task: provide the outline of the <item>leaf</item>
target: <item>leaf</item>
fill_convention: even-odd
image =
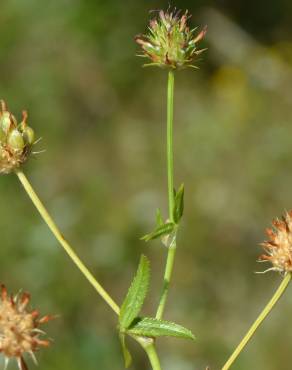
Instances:
[[[156,222],[157,226],[162,226],[164,223],[161,213],[160,209],[158,208],[157,207],[156,214]]]
[[[144,317],[142,318],[137,318],[132,324],[129,328],[127,332],[130,334],[141,336],[150,337],[154,337],[167,336],[178,337],[188,339],[195,339],[195,338],[191,331],[187,329],[180,325],[170,322],[163,320],[156,319],[154,318]]]
[[[176,224],[178,224],[183,214],[184,208],[184,184],[181,184],[181,185],[178,190],[175,194],[174,203],[173,214],[173,218]]]
[[[123,356],[124,356],[125,368],[127,368],[131,365],[132,361],[132,357],[126,345],[125,340],[125,334],[121,333],[120,334],[119,336],[122,348]]]
[[[125,299],[121,307],[119,319],[120,326],[120,330],[123,331],[128,328],[139,313],[141,309],[145,299],[148,289],[150,277],[150,265],[149,261],[146,256],[142,255],[140,259],[139,265],[135,276],[128,291]]]
[[[174,229],[175,228],[175,224],[171,222],[169,222],[157,227],[154,231],[142,237],[141,240],[145,240],[146,242],[150,240],[158,238],[162,236],[170,234]]]

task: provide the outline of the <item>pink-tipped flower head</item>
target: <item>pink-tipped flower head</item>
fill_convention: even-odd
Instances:
[[[266,229],[266,233],[269,239],[261,244],[265,251],[265,254],[261,255],[259,261],[267,261],[271,263],[272,267],[265,271],[271,270],[278,271],[285,274],[288,272],[292,272],[292,209],[284,215],[281,220],[277,219],[272,221],[273,227]]]
[[[187,10],[182,16],[180,11],[166,11],[161,10],[156,18],[151,20],[148,29],[148,33],[144,35],[140,35],[135,38],[136,42],[142,47],[144,54],[140,55],[151,59],[151,63],[145,64],[145,66],[150,65],[175,69],[180,69],[186,67],[195,67],[193,63],[196,59],[198,55],[202,53],[205,49],[198,50],[197,43],[206,35],[206,27],[196,35],[195,34],[196,29],[190,30],[187,24],[190,17]]]
[[[5,357],[5,364],[8,365],[10,359],[16,359],[18,364],[19,370],[26,370],[28,369],[23,356],[28,353],[36,363],[35,352],[42,347],[48,347],[50,343],[48,340],[42,339],[42,337],[45,333],[39,329],[40,325],[45,323],[51,319],[50,315],[39,318],[39,313],[35,310],[29,310],[27,307],[30,300],[30,295],[27,293],[16,295],[8,295],[5,285],[1,285],[0,318],[0,351]]]
[[[16,119],[12,113],[8,111],[6,103],[2,100],[0,102],[0,174],[7,174],[17,169],[26,161],[31,153],[32,146],[34,143],[34,132],[32,128],[27,125],[27,112],[23,110],[22,117],[22,121],[18,124]]]

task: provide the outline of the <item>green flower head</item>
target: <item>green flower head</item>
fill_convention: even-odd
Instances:
[[[22,121],[18,124],[16,119],[12,113],[8,111],[6,104],[2,99],[0,102],[1,111],[0,109],[0,174],[8,174],[21,166],[28,158],[31,153],[31,149],[34,142],[34,132],[32,128],[27,125],[27,112],[23,110],[22,117]]]
[[[138,44],[142,46],[143,52],[142,56],[150,59],[151,63],[145,64],[145,66],[156,66],[174,69],[180,69],[186,67],[198,68],[193,63],[199,54],[201,54],[205,49],[197,49],[197,43],[206,35],[206,26],[202,31],[195,35],[196,28],[191,30],[188,27],[187,22],[190,17],[187,10],[182,16],[180,11],[166,11],[161,10],[156,18],[151,20],[148,29],[148,33],[145,35],[138,35],[135,39]]]

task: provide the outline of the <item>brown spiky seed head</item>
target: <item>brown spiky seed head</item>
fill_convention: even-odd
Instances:
[[[197,50],[197,43],[206,35],[206,27],[196,35],[195,34],[196,29],[190,30],[187,24],[190,17],[187,10],[181,16],[181,11],[171,10],[164,11],[160,10],[156,18],[152,19],[148,28],[148,33],[144,35],[138,35],[135,39],[138,44],[142,46],[143,52],[142,56],[151,59],[151,63],[145,64],[145,66],[155,66],[164,67],[172,69],[180,69],[186,67],[195,67],[193,64],[198,55],[202,53],[205,49]]]
[[[17,295],[9,295],[5,286],[1,285],[0,318],[0,351],[5,357],[6,365],[10,359],[16,359],[20,370],[25,370],[27,367],[23,355],[27,353],[35,360],[35,356],[34,354],[39,348],[49,346],[50,342],[41,338],[45,333],[39,329],[40,325],[50,320],[51,316],[45,316],[39,319],[39,313],[35,310],[29,310],[27,307],[30,300],[30,296],[28,293],[24,293]]]
[[[267,261],[272,263],[272,267],[268,270],[278,271],[282,273],[292,272],[292,210],[288,211],[290,212],[286,212],[282,219],[277,219],[272,221],[273,228],[266,229],[266,233],[269,239],[261,244],[265,251],[265,254],[261,255],[259,261]]]
[[[18,124],[16,119],[12,113],[8,109],[6,103],[2,100],[0,100],[0,170],[0,174],[8,174],[21,166],[28,158],[31,153],[31,149],[34,142],[34,132],[32,128],[27,125],[27,111],[22,111],[22,121]]]

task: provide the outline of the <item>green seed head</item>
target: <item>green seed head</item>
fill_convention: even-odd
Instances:
[[[22,134],[17,130],[19,129],[14,129],[8,134],[7,143],[8,147],[9,147],[14,150],[22,151],[24,149],[25,145],[24,140]]]
[[[196,44],[206,35],[206,26],[198,35],[194,35],[195,29],[190,30],[186,23],[190,17],[187,10],[183,15],[180,15],[180,11],[165,11],[161,10],[156,18],[151,20],[148,28],[149,32],[145,35],[140,35],[136,37],[136,42],[143,48],[143,53],[141,56],[151,59],[151,63],[146,64],[146,66],[155,65],[161,67],[165,67],[173,69],[180,69],[186,67],[195,67],[193,63],[197,56],[202,53],[205,49],[198,50]]]
[[[25,163],[31,153],[31,147],[34,142],[34,132],[32,128],[27,125],[27,111],[22,111],[22,122],[18,125],[15,118],[8,110],[5,102],[1,99],[0,104],[0,174],[6,174],[13,171]]]

